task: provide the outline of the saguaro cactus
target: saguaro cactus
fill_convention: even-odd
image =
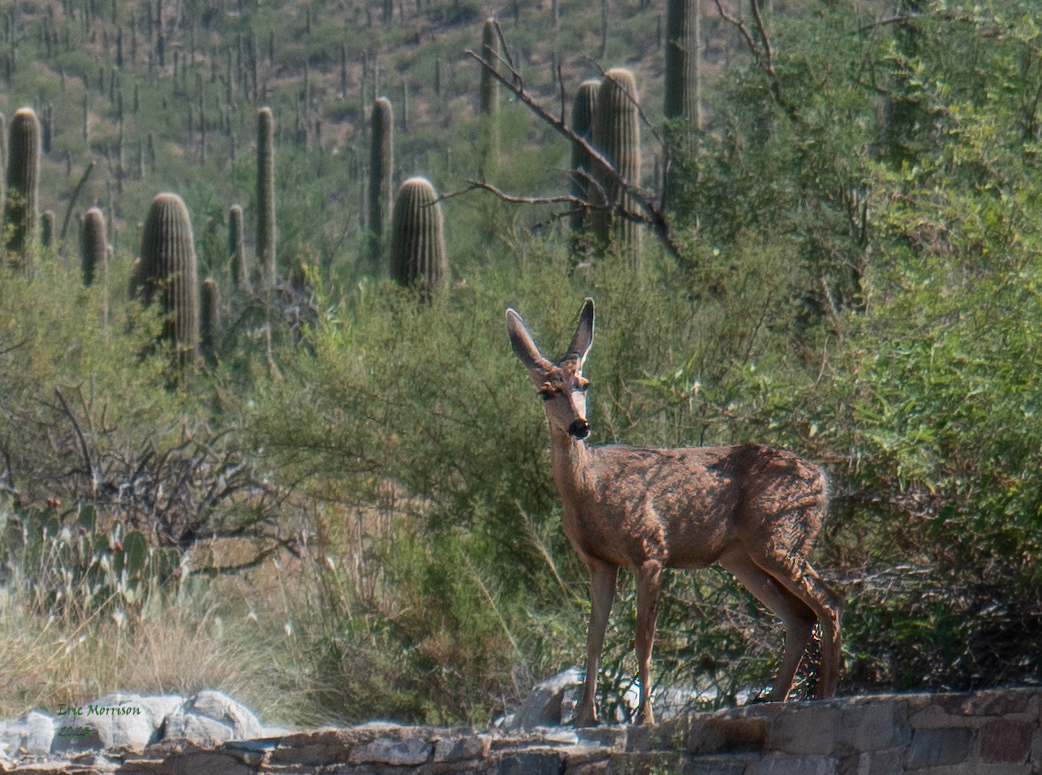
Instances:
[[[144,225],[137,284],[146,303],[152,303],[158,295],[166,313],[165,337],[174,343],[179,363],[183,365],[192,361],[196,355],[199,339],[199,323],[197,261],[189,213],[182,199],[177,194],[161,193],[154,198]]]
[[[696,136],[694,131],[702,127],[701,104],[700,22],[701,0],[667,0],[666,7],[665,95],[664,104],[665,119],[684,119],[677,125],[667,126],[667,147],[671,156],[691,150]],[[669,191],[676,186],[676,180],[667,167],[666,178],[663,182],[665,190],[664,197],[672,201],[676,192]],[[656,188],[660,184],[656,178]]]
[[[499,82],[487,68],[482,67],[480,88],[481,134],[479,154],[482,165],[486,167],[493,167],[498,163],[499,151]],[[490,18],[483,24],[481,57],[499,71],[500,43],[495,20]]]
[[[601,81],[592,79],[581,83],[574,101],[572,117],[572,130],[576,135],[592,145],[592,129],[597,110],[597,96]],[[572,195],[588,203],[590,194],[590,175],[592,174],[589,154],[578,145],[574,145],[572,151],[572,180],[571,191]],[[588,215],[587,211],[576,209],[570,219],[573,253],[580,249]]]
[[[45,210],[41,216],[41,243],[42,247],[47,248],[51,247],[54,241],[54,222],[55,216],[53,210]]]
[[[3,113],[0,113],[0,171],[6,171],[8,157],[8,137],[6,117]],[[0,174],[0,209],[3,205],[6,191],[6,174]]]
[[[448,263],[444,234],[444,221],[441,207],[437,200],[437,194],[429,181],[421,177],[413,177],[402,183],[395,197],[392,222],[390,270],[394,280],[404,286],[418,285],[425,301],[431,301],[436,289],[448,279]]]
[[[87,212],[81,222],[80,229],[80,245],[81,267],[84,286],[91,286],[98,275],[99,270],[107,259],[107,231],[105,219],[100,209],[94,207]]]
[[[607,71],[598,91],[597,110],[593,133],[595,146],[627,184],[635,186],[640,185],[641,159],[639,117],[637,105],[638,95],[633,73],[623,67]],[[638,223],[621,216],[620,211],[639,212],[635,197],[612,176],[607,175],[603,169],[596,172],[606,197],[606,204],[612,208],[607,211],[595,211],[593,220],[594,231],[601,250],[615,245],[635,262],[639,260],[642,230]]]
[[[22,108],[17,111],[11,122],[8,147],[7,176],[7,192],[5,202],[5,222],[9,230],[7,250],[23,255],[33,244],[38,216],[39,184],[41,157],[41,126],[35,112],[30,108]]]
[[[372,110],[371,123],[370,181],[368,195],[369,254],[371,267],[374,271],[379,265],[384,242],[385,224],[390,206],[394,157],[393,153],[394,147],[393,112],[391,102],[387,99],[382,97],[375,100]]]
[[[666,118],[686,118],[692,128],[700,127],[699,52],[701,0],[667,0],[666,19],[665,86],[664,114]]]
[[[220,290],[217,281],[212,278],[208,278],[202,283],[200,295],[200,349],[205,360],[212,368],[217,362],[217,351],[221,333],[220,302]]]
[[[245,258],[244,243],[244,224],[242,208],[238,204],[230,206],[229,212],[228,252],[229,256],[231,277],[236,289],[242,291],[247,291],[250,287]]]
[[[256,253],[264,283],[269,285],[274,283],[276,271],[276,233],[274,137],[274,119],[271,111],[267,106],[259,110],[257,116],[258,139],[257,144],[257,211]]]

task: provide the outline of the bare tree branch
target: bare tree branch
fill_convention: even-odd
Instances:
[[[545,197],[530,197],[511,195],[484,181],[469,180],[465,188],[450,192],[443,193],[437,197],[436,202],[432,202],[427,206],[432,206],[438,202],[464,195],[476,190],[484,190],[492,193],[502,200],[510,203],[534,205],[549,204],[558,204],[565,203],[574,205],[579,209],[589,207],[595,210],[595,206],[590,205],[581,198],[569,195],[565,195]],[[607,210],[614,209],[610,206],[603,206],[599,209]]]
[[[511,54],[502,29],[497,18],[493,23],[503,52],[506,57],[505,63],[508,66],[518,85],[523,88],[523,81],[521,75],[516,69],[513,58]]]
[[[715,0],[718,11],[721,17],[738,29],[745,39],[750,50],[756,59],[759,66],[772,77],[777,77],[773,66],[771,50],[763,23],[756,5],[756,0],[752,0],[754,13],[761,36],[766,46],[766,54],[756,43],[748,29],[741,20],[737,19],[729,14],[724,10],[720,0]]]
[[[559,60],[556,67],[556,75],[559,86],[560,99],[561,103],[561,109],[559,121],[564,126],[566,122],[566,93],[563,79],[562,68]]]
[[[771,47],[770,42],[760,11],[757,0],[750,0],[753,13],[764,49],[765,65],[765,69],[770,75],[775,76],[773,64],[773,53]]]
[[[86,468],[86,473],[90,476],[92,494],[96,494],[98,483],[98,474],[87,443],[82,432],[75,416],[68,405],[59,387],[55,386],[54,390],[63,411],[69,419],[74,429],[76,435],[78,439]]]
[[[59,239],[63,241],[65,240],[68,227],[73,210],[76,202],[95,165],[95,161],[92,159],[85,169],[71,196],[63,221]]]
[[[510,71],[511,79],[500,73],[496,63],[489,61],[468,49],[464,53],[476,61],[511,92],[515,98],[531,110],[537,116],[585,152],[597,167],[599,173],[607,177],[623,191],[631,194],[643,213],[634,213],[626,210],[619,202],[608,206],[618,215],[649,226],[670,253],[676,257],[680,257],[680,247],[664,213],[653,192],[631,183],[595,148],[569,128],[562,119],[555,118],[532,97],[525,88],[520,74],[501,56],[495,56],[499,63],[506,64]],[[538,198],[538,204],[550,201],[567,202],[594,209],[592,205],[575,197],[568,196],[561,198]],[[471,182],[471,187],[452,195],[458,195],[477,188],[482,188],[500,196],[501,192],[485,183]],[[524,197],[512,198],[523,203]]]

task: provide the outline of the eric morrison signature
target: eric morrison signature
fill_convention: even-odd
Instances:
[[[107,707],[91,705],[84,707],[73,707],[60,704],[57,716],[89,716],[93,715],[102,716],[137,715],[141,715],[141,709],[134,706],[127,706]],[[57,737],[84,737],[92,730],[88,727],[80,727],[66,726],[60,728],[56,734]]]

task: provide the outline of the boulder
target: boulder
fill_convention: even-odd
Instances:
[[[27,754],[37,756],[49,754],[54,740],[55,728],[53,720],[49,716],[33,711],[16,721],[0,721],[0,754],[17,759],[23,750]]]
[[[142,704],[142,698],[136,695],[115,693],[103,696],[76,709],[78,713],[60,716],[56,721],[57,731],[52,750],[56,752],[100,750],[116,747],[124,747],[137,753],[158,739],[157,725],[153,720],[153,715]],[[64,730],[72,730],[64,735]]]
[[[204,690],[193,696],[177,711],[167,716],[164,731],[164,739],[186,739],[199,743],[251,739],[264,736],[266,732],[254,714],[244,706],[218,691]]]
[[[562,707],[566,694],[571,690],[574,697],[574,687],[583,685],[584,673],[578,667],[572,667],[536,685],[525,699],[521,707],[509,722],[508,729],[516,731],[551,726],[558,726],[562,724]]]

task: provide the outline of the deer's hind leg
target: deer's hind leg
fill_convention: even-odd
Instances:
[[[784,586],[773,576],[761,567],[743,550],[736,550],[720,558],[719,564],[738,579],[759,601],[782,621],[785,634],[784,653],[772,688],[767,697],[767,701],[784,701],[791,687],[797,669],[812,634],[816,616],[815,612],[796,595]]]
[[[656,623],[661,587],[662,564],[655,560],[649,560],[635,570],[637,592],[636,601],[637,615],[636,646],[638,661],[638,679],[640,686],[640,702],[637,719],[637,724],[654,723],[651,696],[650,664],[656,629]]]
[[[773,567],[764,568],[792,593],[813,610],[821,627],[822,638],[821,649],[821,669],[816,691],[817,698],[828,698],[834,696],[838,685],[841,661],[841,644],[840,617],[842,604],[805,559],[797,558],[780,562]]]

